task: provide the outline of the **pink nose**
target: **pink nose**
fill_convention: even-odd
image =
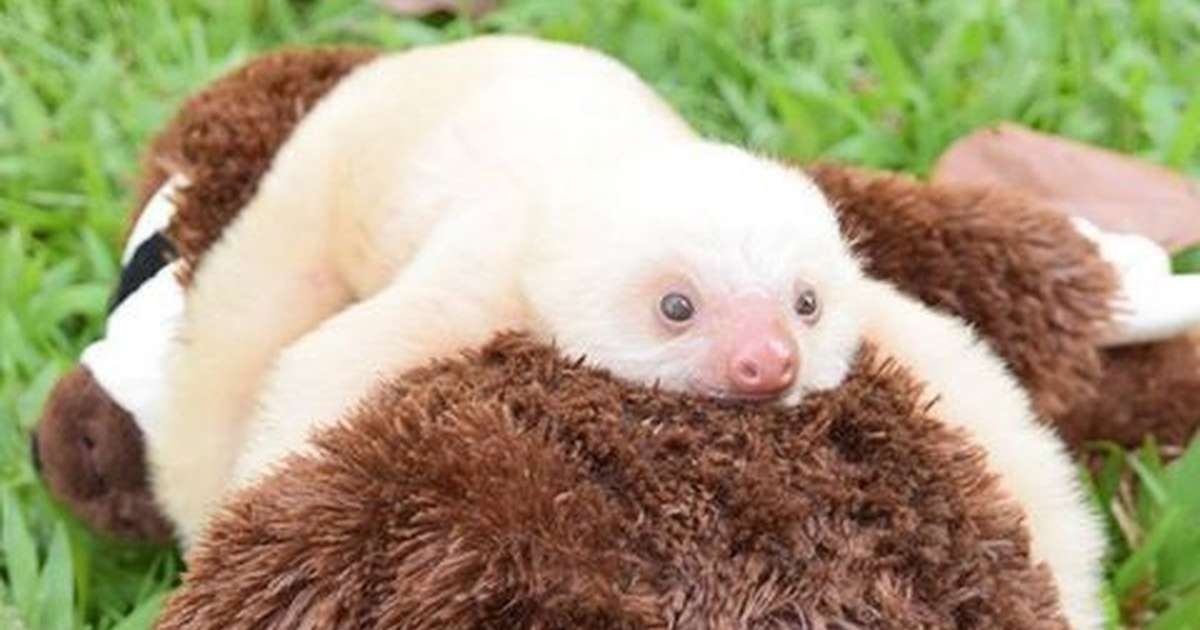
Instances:
[[[770,336],[744,345],[733,352],[728,367],[728,379],[735,393],[750,395],[764,395],[777,394],[790,387],[795,382],[798,359],[798,352],[794,340],[784,336]]]

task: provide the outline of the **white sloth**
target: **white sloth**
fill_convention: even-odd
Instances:
[[[164,425],[148,437],[157,493],[187,543],[195,537],[225,493],[258,479],[285,455],[304,450],[312,431],[335,421],[383,377],[484,342],[501,329],[521,329],[629,380],[726,397],[793,403],[807,392],[839,385],[860,342],[869,338],[928,383],[940,420],[963,429],[988,451],[988,464],[1025,509],[1036,559],[1049,564],[1073,628],[1101,627],[1098,577],[1102,535],[1077,485],[1074,466],[1055,437],[1037,422],[1026,396],[995,355],[964,326],[864,277],[840,232],[831,205],[802,173],[738,149],[701,139],[628,69],[592,50],[513,37],[489,37],[383,57],[355,71],[316,106],[279,152],[256,195],[196,271],[169,376]]]

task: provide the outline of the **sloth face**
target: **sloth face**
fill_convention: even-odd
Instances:
[[[837,386],[844,377],[860,339],[862,301],[854,296],[864,277],[839,229],[832,207],[802,174],[735,149],[706,143],[694,143],[665,154],[634,161],[606,179],[610,186],[580,194],[582,208],[568,214],[554,234],[562,249],[549,248],[536,263],[526,286],[545,329],[560,347],[630,380],[725,398],[793,402],[809,391]]]
[[[689,389],[723,398],[748,399],[770,399],[782,397],[793,388],[806,372],[800,344],[820,321],[821,303],[817,291],[807,282],[797,281],[793,291],[778,296],[762,290],[748,290],[733,294],[701,291],[692,281],[672,281],[663,289],[655,305],[656,319],[663,335],[670,339],[691,337],[699,340],[698,358],[688,357],[694,367],[686,385]]]

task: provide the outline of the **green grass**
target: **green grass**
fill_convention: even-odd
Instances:
[[[187,94],[255,53],[287,44],[358,42],[397,48],[489,31],[523,32],[590,44],[628,61],[706,133],[797,159],[828,157],[923,174],[949,142],[983,124],[1009,119],[1118,149],[1200,176],[1200,4],[1190,0],[875,0],[691,0],[513,0],[479,23],[398,20],[362,0],[160,1],[0,0],[0,541],[0,628],[146,628],[181,564],[171,552],[127,548],[98,539],[52,504],[30,468],[26,437],[50,386],[101,328],[105,300],[117,272],[114,248],[129,205],[138,151]],[[1113,542],[1109,587],[1114,625],[1164,629],[1200,628],[1200,444],[1166,467],[1154,447],[1131,453],[1100,445],[1103,470],[1093,478],[1097,501],[1109,519]]]

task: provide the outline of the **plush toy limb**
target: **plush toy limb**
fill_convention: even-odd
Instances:
[[[905,293],[938,310],[966,319],[1006,362],[1032,396],[1038,414],[1052,423],[1074,406],[1094,398],[1103,375],[1099,340],[1112,315],[1112,300],[1117,284],[1113,268],[1097,255],[1094,246],[1059,213],[1018,195],[984,187],[929,185],[904,176],[837,165],[819,165],[808,169],[836,206],[843,228],[870,275],[896,285]]]
[[[1138,448],[1151,435],[1162,445],[1186,446],[1193,437],[1200,422],[1200,348],[1192,337],[1179,336],[1162,342],[1109,348],[1104,354],[1105,377],[1101,385],[1102,394],[1071,410],[1057,425],[1069,444],[1078,447],[1095,440],[1113,441],[1128,448]]]
[[[485,211],[455,218],[438,227],[408,266],[378,294],[337,314],[287,349],[280,358],[266,387],[235,475],[234,486],[243,487],[288,454],[306,448],[305,443],[314,430],[337,421],[382,378],[420,365],[431,359],[486,343],[497,331],[522,324],[523,302],[510,263],[520,228],[502,224],[506,213]]]
[[[1135,234],[1122,234],[1102,230],[1086,219],[1075,216],[1072,220],[1080,233],[1096,244],[1100,256],[1112,265],[1117,274],[1120,287],[1114,302],[1113,326],[1101,340],[1104,346],[1115,347],[1169,339],[1200,326],[1200,276],[1173,275],[1169,255],[1166,250],[1148,238]]]
[[[314,200],[321,197],[301,191],[289,199],[266,202],[270,190],[251,203],[197,270],[188,298],[180,342],[171,361],[162,431],[147,435],[155,492],[185,543],[192,539],[225,488],[244,435],[243,429],[264,376],[280,349],[346,304],[351,296],[334,272],[327,230],[320,225],[324,214]],[[283,222],[289,223],[287,240],[278,237]]]
[[[943,315],[881,283],[871,283],[866,300],[874,308],[866,323],[865,336],[879,346],[883,354],[898,360],[928,385],[928,393],[934,400],[931,412],[948,425],[966,430],[970,440],[985,448],[990,469],[999,474],[1003,485],[1025,507],[1034,560],[1048,564],[1057,585],[1065,613],[1073,628],[1081,630],[1102,628],[1104,617],[1100,605],[1099,563],[1104,547],[1102,532],[1079,487],[1074,464],[1065,452],[1064,445],[1038,420],[1026,394],[998,357],[958,319]]]
[[[287,50],[260,56],[189,98],[145,153],[136,205],[131,217],[130,243],[142,241],[133,231],[144,224],[159,230],[166,200],[179,206],[166,231],[184,264],[182,281],[190,285],[188,271],[204,259],[210,246],[220,238],[228,224],[243,211],[280,147],[310,108],[351,70],[374,57],[375,51],[324,48],[317,50]],[[78,368],[62,379],[47,403],[36,438],[44,465],[42,473],[54,495],[95,528],[129,538],[149,538],[158,542],[170,538],[170,525],[156,509],[146,472],[144,440],[137,424],[88,369]],[[163,393],[164,368],[158,368],[158,390],[141,390],[145,383],[128,381],[138,399]],[[187,174],[188,187],[172,196],[168,185],[181,172]],[[91,486],[97,477],[106,481],[99,495]],[[151,366],[133,367],[125,363],[123,370],[144,369],[147,376]],[[145,424],[141,412],[135,421]]]

